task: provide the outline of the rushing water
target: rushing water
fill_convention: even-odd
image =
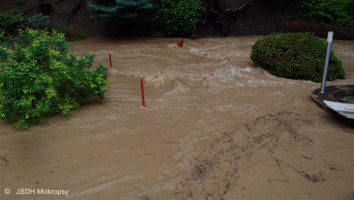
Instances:
[[[311,102],[310,93],[321,85],[308,81],[278,78],[255,66],[249,58],[252,46],[259,37],[193,39],[185,39],[183,49],[176,46],[177,39],[88,40],[72,43],[72,50],[78,54],[90,51],[96,54],[96,65],[103,63],[109,66],[108,54],[112,55],[113,67],[108,70],[110,87],[105,94],[106,98],[103,102],[94,102],[83,106],[81,110],[47,119],[43,124],[24,130],[14,130],[5,120],[0,120],[0,199],[141,199],[144,195],[157,199],[349,199],[353,197],[354,130],[338,121]],[[354,41],[333,41],[333,49],[342,61],[348,78],[327,84],[354,84]],[[69,189],[69,196],[39,195],[20,196],[14,194],[18,188]],[[141,107],[140,78],[144,78],[146,107]],[[3,193],[4,188],[10,188],[12,192],[9,196]]]

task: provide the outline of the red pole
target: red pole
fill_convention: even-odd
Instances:
[[[145,106],[145,101],[144,94],[144,90],[143,79],[140,79],[141,87],[142,102],[142,106],[146,107]]]
[[[178,42],[177,41],[177,45],[180,47],[178,48],[182,48],[184,39],[182,39]]]
[[[109,54],[110,67],[112,68],[112,63],[111,54]]]

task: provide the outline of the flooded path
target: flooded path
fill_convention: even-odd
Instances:
[[[103,63],[109,66],[108,54],[112,54],[113,68],[109,69],[109,88],[105,94],[106,98],[102,103],[96,102],[83,106],[81,110],[47,119],[44,124],[25,130],[14,130],[5,120],[0,120],[0,199],[81,199],[85,200],[112,199],[140,200],[144,195],[155,199],[327,199],[351,199],[354,191],[354,130],[338,121],[315,105],[310,97],[312,91],[319,88],[320,84],[306,81],[278,78],[255,66],[249,58],[252,46],[259,37],[231,37],[192,40],[185,39],[183,48],[176,47],[177,38],[159,39],[111,40],[88,40],[72,43],[72,50],[79,54],[90,51],[96,54],[96,64]],[[348,78],[327,84],[354,84],[354,41],[333,41],[333,49],[342,61]],[[14,195],[18,188],[69,189],[69,196]],[[140,78],[144,78],[146,107],[141,107]],[[3,188],[10,188],[12,193],[5,196]]]

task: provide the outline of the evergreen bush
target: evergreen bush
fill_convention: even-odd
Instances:
[[[0,44],[0,117],[6,119],[10,122],[14,122],[14,127],[26,127],[43,122],[46,117],[55,115],[59,113],[68,113],[69,111],[79,109],[80,104],[85,103],[93,96],[102,100],[104,97],[104,93],[108,87],[106,66],[101,65],[95,69],[90,68],[94,62],[94,55],[90,53],[82,55],[78,60],[75,55],[69,51],[69,47],[66,43],[64,35],[55,32],[49,33],[45,31],[27,29],[9,42]]]
[[[251,58],[254,63],[265,69],[274,75],[285,78],[311,80],[315,82],[321,82],[326,54],[326,45],[319,39],[313,35],[308,33],[281,33],[265,36],[257,41],[252,48]],[[335,57],[333,52],[331,51],[328,71],[327,80],[331,81],[337,79],[345,79],[345,72],[339,59]]]
[[[38,29],[43,29],[48,28],[49,24],[49,18],[50,18],[49,16],[45,16],[41,14],[36,14],[29,18],[29,21],[33,28]]]
[[[102,0],[98,0],[94,1],[88,1],[87,4],[88,9],[92,12],[91,17],[95,19],[114,21],[118,22],[121,24],[126,24],[133,25],[136,27],[145,27],[153,22],[155,18],[154,14],[158,8],[155,0],[112,0],[108,1]]]

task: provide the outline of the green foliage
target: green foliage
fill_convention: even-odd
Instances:
[[[154,31],[153,36],[176,35],[186,34],[189,35],[194,35],[197,23],[200,18],[201,4],[200,0],[124,0],[112,0],[108,1],[98,0],[96,2],[90,1],[87,3],[87,7],[92,11],[92,18],[97,19],[115,21],[119,24],[130,28],[130,32],[138,31],[144,29],[144,31]]]
[[[146,195],[142,197],[142,200],[152,200],[152,198],[148,196],[146,196]]]
[[[354,104],[354,99],[352,95],[347,95],[349,96],[345,96],[341,98],[341,100],[343,103],[347,103]]]
[[[48,28],[49,24],[49,18],[50,18],[49,16],[45,16],[41,14],[36,14],[38,15],[33,15],[33,16],[29,18],[29,21],[33,28],[38,29],[43,29]]]
[[[313,35],[308,33],[280,33],[266,36],[258,40],[252,48],[251,59],[259,66],[265,69],[274,75],[286,78],[310,80],[316,82],[320,82],[322,79],[324,65],[326,54],[326,45],[319,39]],[[333,52],[331,52],[328,71],[327,80],[344,79],[345,77],[345,72],[339,59],[335,57]]]
[[[202,9],[201,5],[200,0],[162,0],[162,5],[157,14],[159,28],[164,34],[171,35],[189,34],[193,35],[196,29],[196,25],[200,17],[200,13]]]
[[[341,26],[345,26],[349,27],[354,28],[354,0],[330,0],[332,1],[324,0],[315,0],[311,1],[303,0],[302,2],[302,6],[305,10],[307,12],[306,16],[310,18],[311,21],[323,23],[335,23]]]
[[[16,3],[19,5],[23,4],[25,1],[23,0],[16,0]]]
[[[45,31],[32,30],[28,29],[17,36],[8,47],[4,44],[0,45],[0,117],[14,123],[14,127],[26,127],[43,122],[46,117],[61,113],[65,114],[72,110],[79,109],[79,105],[88,101],[90,97],[94,96],[102,100],[104,97],[104,93],[108,87],[106,66],[101,65],[95,69],[90,68],[94,61],[94,55],[90,53],[83,55],[78,60],[74,54],[69,52],[69,47],[66,43],[64,36],[54,31],[51,34]]]
[[[57,25],[54,25],[52,29],[59,33],[61,33],[65,35],[66,37],[68,36],[70,31],[71,31],[72,27],[70,26],[64,26],[56,24]]]
[[[6,38],[4,35],[4,30],[3,32],[0,28],[0,43],[4,41]]]
[[[15,9],[13,9],[2,13],[1,11],[0,14],[0,32],[1,30],[3,31],[7,34],[9,34],[19,29],[22,29],[26,27],[27,25],[27,21],[26,17],[24,17],[20,11]]]
[[[82,32],[77,34],[73,33],[75,34],[71,33],[72,26],[64,26],[56,24],[56,25],[53,26],[52,30],[54,30],[58,33],[63,33],[67,41],[78,41],[82,40],[86,38],[86,35],[83,33]]]
[[[88,9],[92,11],[91,17],[95,19],[109,20],[113,21],[117,21],[123,24],[135,23],[134,25],[138,27],[142,27],[146,26],[146,23],[154,21],[154,12],[156,12],[157,7],[152,0],[112,0],[108,1],[102,0],[95,1],[97,2],[92,1],[88,1],[87,4]]]

